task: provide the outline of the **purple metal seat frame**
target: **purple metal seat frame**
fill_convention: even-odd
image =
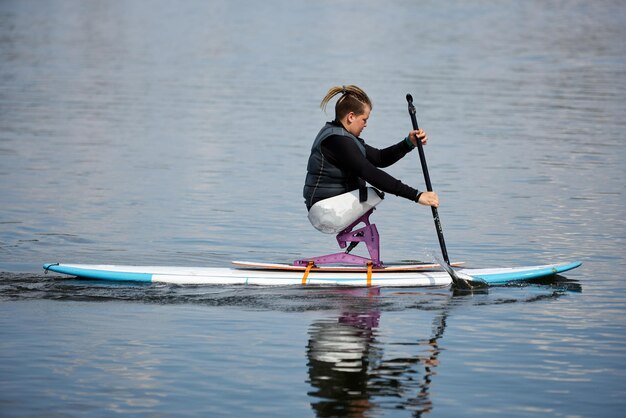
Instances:
[[[382,263],[380,260],[380,252],[379,235],[375,224],[370,223],[369,218],[375,208],[372,208],[336,235],[336,239],[340,248],[346,248],[348,242],[352,243],[345,252],[341,252],[309,258],[297,260],[292,264],[296,266],[308,266],[312,261],[315,265],[326,264],[344,264],[367,265],[371,263],[374,267],[382,267]],[[365,242],[370,256],[370,259],[348,253],[360,242]],[[352,229],[357,226],[360,222],[364,222],[365,226],[355,230]]]

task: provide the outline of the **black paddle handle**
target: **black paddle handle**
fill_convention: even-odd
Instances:
[[[443,257],[446,263],[450,266],[450,261],[448,255],[444,238],[442,226],[439,217],[437,208],[431,206],[432,213],[438,237],[439,242]],[[432,192],[433,190],[429,174],[425,155],[421,141],[416,140],[422,169],[426,185],[427,191]],[[416,110],[413,104],[413,99],[411,95],[407,93],[406,97],[408,104],[408,109],[411,119],[414,131],[419,129],[416,117]]]

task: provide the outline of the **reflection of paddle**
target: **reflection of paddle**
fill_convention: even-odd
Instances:
[[[432,213],[444,262],[440,262],[441,266],[446,270],[451,277],[453,282],[453,287],[462,290],[470,290],[474,287],[483,287],[484,283],[477,282],[473,277],[464,274],[462,278],[451,268],[443,234],[443,231],[439,217],[437,207],[431,206]],[[422,169],[426,185],[427,191],[432,192],[433,190],[430,178],[423,148],[421,141],[416,140]],[[408,104],[408,108],[414,131],[419,129],[416,117],[416,110],[413,104],[413,99],[411,95],[407,93],[406,97]]]

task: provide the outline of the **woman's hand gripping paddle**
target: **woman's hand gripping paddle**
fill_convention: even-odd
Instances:
[[[443,262],[438,260],[442,267],[451,276],[454,287],[460,290],[470,290],[481,287],[485,287],[485,283],[466,274],[461,275],[453,270],[451,266],[446,247],[442,228],[437,209],[436,207],[431,206],[432,213],[435,225],[443,258]],[[422,169],[426,185],[427,191],[431,192],[433,191],[423,148],[421,141],[417,140],[417,145]],[[413,104],[413,99],[411,95],[407,93],[406,97],[408,104],[408,110],[411,118],[413,129],[417,130],[419,129],[416,117],[416,110]]]

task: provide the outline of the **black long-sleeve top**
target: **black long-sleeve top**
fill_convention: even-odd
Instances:
[[[378,149],[363,143],[366,150],[365,157],[361,152],[353,140],[347,137],[333,134],[322,142],[321,149],[324,156],[330,163],[354,176],[359,177],[375,187],[385,192],[406,198],[413,201],[417,201],[419,191],[407,185],[380,169],[391,165],[401,159],[413,148],[404,140],[384,149]]]

